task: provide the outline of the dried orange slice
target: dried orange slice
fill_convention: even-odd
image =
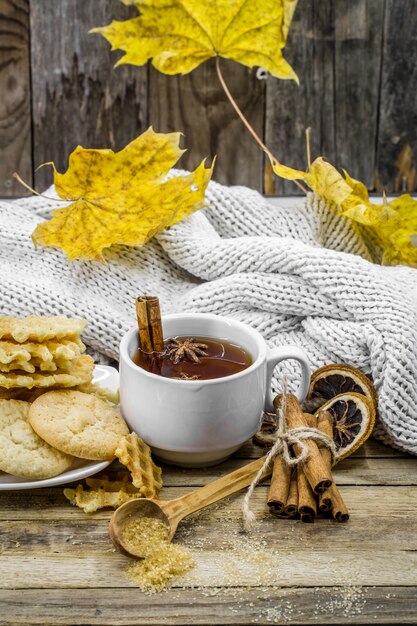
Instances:
[[[266,412],[263,415],[261,423],[260,428],[257,432],[253,437],[253,442],[258,445],[264,447],[271,447],[275,443],[276,439],[275,433],[277,429],[276,415],[272,413]]]
[[[336,458],[338,461],[350,455],[365,442],[372,432],[375,423],[376,413],[375,405],[364,394],[352,392],[340,394],[329,400],[316,412],[315,417],[319,413],[324,410],[328,411],[332,416],[334,421],[333,436],[337,451]]]
[[[357,393],[365,395],[371,402],[376,410],[377,404],[377,397],[375,389],[369,378],[359,370],[351,366],[343,364],[331,364],[320,368],[312,374],[309,391],[305,402],[304,409],[308,411],[315,411],[320,407],[328,400],[342,393]]]

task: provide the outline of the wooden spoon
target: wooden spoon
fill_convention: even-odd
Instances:
[[[169,528],[169,539],[173,537],[180,521],[188,515],[232,494],[248,486],[261,468],[266,458],[264,456],[230,473],[190,493],[170,501],[154,500],[142,498],[129,501],[122,505],[114,512],[110,521],[109,530],[110,538],[117,549],[125,555],[136,558],[144,558],[141,554],[133,552],[127,548],[124,539],[124,529],[133,519],[143,517],[161,520]],[[268,468],[263,475],[262,480],[270,475],[272,468]]]

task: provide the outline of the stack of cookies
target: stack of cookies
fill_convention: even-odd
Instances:
[[[22,319],[8,317],[0,318],[0,398],[15,398],[22,397],[22,390],[45,389],[56,387],[71,387],[92,381],[94,362],[92,358],[82,354],[86,349],[79,336],[84,329],[87,322],[77,319],[70,319],[64,316],[44,317],[33,315]]]
[[[83,320],[55,317],[31,316],[23,319],[0,318],[0,471],[31,480],[40,480],[50,478],[68,470],[76,458],[112,461],[116,456],[129,469],[131,477],[124,473],[117,481],[106,479],[88,479],[89,492],[81,484],[75,489],[65,489],[65,494],[72,503],[90,512],[106,506],[115,507],[130,499],[143,496],[155,498],[162,486],[161,471],[152,461],[150,448],[134,433],[129,434],[129,428],[114,406],[118,401],[118,395],[92,383],[94,360],[82,352],[86,349],[79,336],[87,324]]]
[[[79,337],[87,322],[62,316],[43,317],[33,315],[22,319],[7,317],[0,318],[0,470],[28,479],[44,479],[60,474],[71,466],[75,456],[101,460],[113,458],[120,436],[128,432],[127,426],[119,415],[108,403],[94,395],[83,393],[79,389],[96,392],[92,384],[94,361],[91,357],[83,354],[86,348]],[[107,422],[117,425],[109,430],[118,433],[104,450],[94,450],[96,431],[106,427]],[[83,451],[81,444],[71,446],[71,436],[78,430],[86,430],[87,422],[96,426],[85,438],[84,448],[93,450],[90,454],[77,454]],[[69,420],[68,431],[61,424],[72,408],[76,425]],[[68,440],[62,445],[58,445],[61,431],[68,434]],[[35,428],[31,423],[31,410],[36,424]],[[97,419],[97,414],[102,416],[101,421]]]

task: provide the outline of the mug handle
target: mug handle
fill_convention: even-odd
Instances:
[[[274,411],[272,390],[271,385],[273,372],[277,364],[282,361],[288,359],[292,359],[296,360],[300,363],[302,372],[301,381],[299,386],[295,393],[297,399],[301,402],[305,399],[310,385],[310,380],[311,372],[307,354],[301,349],[294,346],[287,346],[285,347],[279,347],[268,351],[266,364],[267,366],[267,388],[265,403],[265,411]]]

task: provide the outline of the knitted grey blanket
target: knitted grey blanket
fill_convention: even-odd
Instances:
[[[34,249],[30,236],[38,223],[50,216],[50,211],[63,205],[39,197],[0,203],[1,314],[22,316],[34,313],[48,315],[65,314],[90,320],[84,335],[86,343],[103,357],[117,358],[119,341],[125,331],[135,325],[135,297],[141,293],[159,294],[163,312],[197,311],[219,313],[242,320],[259,330],[271,347],[289,344],[297,345],[307,351],[313,368],[332,362],[352,364],[372,376],[379,395],[379,422],[374,433],[380,440],[417,455],[417,270],[404,267],[383,267],[373,262],[373,250],[362,236],[359,227],[335,215],[326,204],[312,195],[292,209],[275,207],[256,192],[243,187],[230,188],[211,182],[207,194],[208,207],[162,233],[143,248],[113,246],[106,255],[107,263],[75,262],[69,265],[64,254],[54,249]],[[297,370],[289,363],[284,364],[290,378],[297,380]],[[277,368],[274,384],[278,384],[280,372]]]

